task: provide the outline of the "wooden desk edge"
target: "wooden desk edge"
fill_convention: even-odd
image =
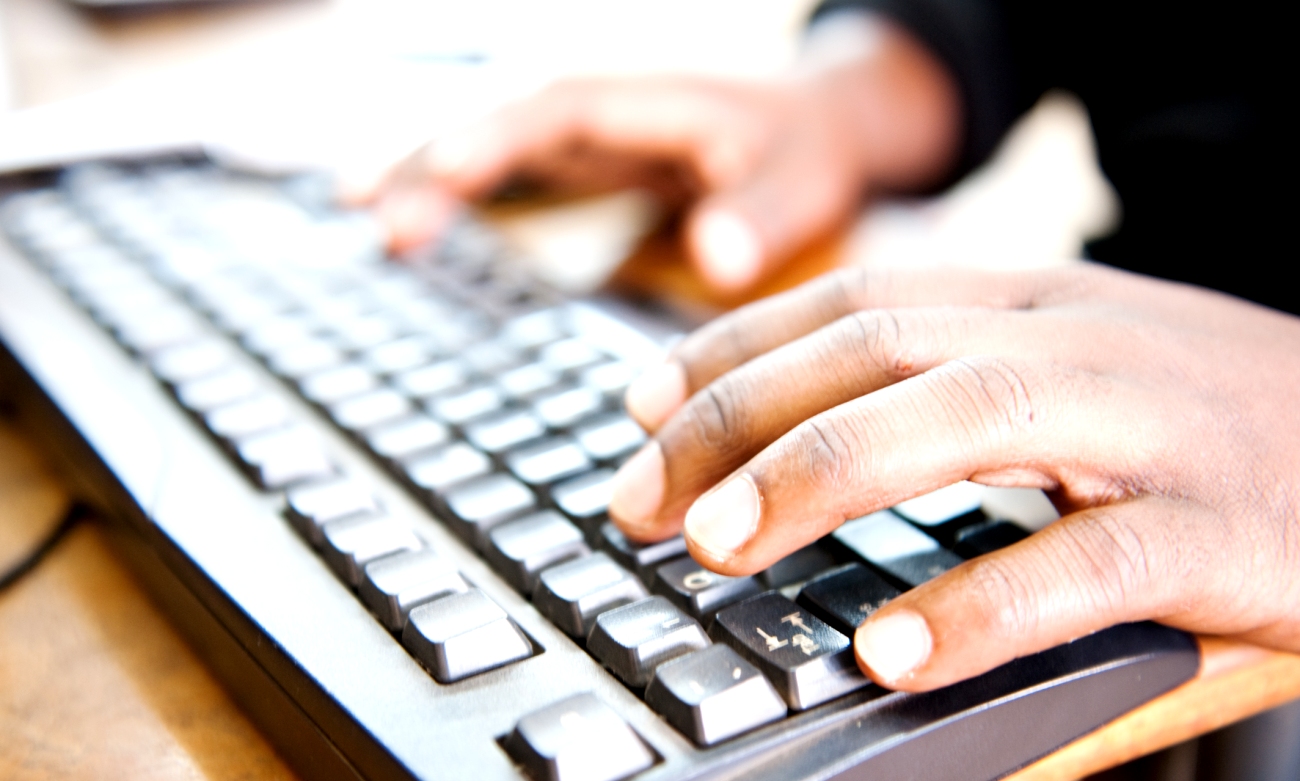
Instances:
[[[1202,653],[1202,666],[1195,678],[1008,777],[1006,781],[1063,781],[1081,778],[1209,732],[1300,697],[1300,655],[1269,650],[1243,642],[1204,636],[1198,638]]]

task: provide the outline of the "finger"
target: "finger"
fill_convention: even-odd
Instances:
[[[959,355],[1012,349],[1023,330],[1015,315],[983,309],[918,308],[856,312],[810,334],[764,354],[721,376],[692,397],[658,433],[646,453],[630,460],[615,477],[610,512],[623,531],[636,539],[653,539],[675,534],[689,505],[706,490],[798,424],[822,412],[931,369]]]
[[[848,520],[965,479],[1051,489],[1068,479],[1078,484],[1096,483],[1098,490],[1086,500],[1094,504],[1119,491],[1089,467],[1101,463],[1127,474],[1140,474],[1152,457],[1146,444],[1154,440],[1145,407],[1151,400],[1134,396],[1126,407],[1107,401],[1112,394],[1091,375],[1034,361],[977,356],[955,360],[809,418],[767,447],[691,505],[683,521],[688,546],[698,562],[722,574],[737,575],[758,572],[790,552],[812,542]],[[1092,384],[1095,405],[1073,398],[1074,389]],[[674,522],[673,514],[664,510],[656,520],[663,529]]]
[[[693,258],[703,277],[721,291],[745,290],[789,259],[797,249],[844,221],[860,199],[858,173],[844,163],[842,148],[816,138],[799,138],[796,143],[780,144],[766,155],[751,173],[730,187],[714,192],[694,209],[688,220],[686,234]]]
[[[638,82],[573,81],[556,85],[463,131],[435,140],[403,175],[436,179],[461,197],[478,197],[492,190],[513,173],[588,148],[654,159],[680,160],[695,170],[707,187],[718,186],[735,178],[750,165],[754,143],[746,143],[741,118],[715,94],[668,79]]]
[[[374,207],[375,218],[385,232],[389,249],[398,254],[423,245],[441,235],[463,208],[463,204],[444,189],[427,183],[424,187],[395,190],[385,193]]]
[[[1143,498],[1086,510],[1067,517],[1014,546],[970,561],[895,599],[858,628],[854,642],[859,664],[875,681],[892,688],[914,691],[935,689],[987,671],[1020,656],[1031,654],[1122,622],[1153,619],[1192,630],[1222,634],[1240,634],[1260,620],[1240,589],[1219,589],[1214,575],[1233,571],[1229,561],[1241,545],[1213,513],[1198,505],[1160,498]]]
[[[872,271],[852,269],[828,274],[785,293],[755,302],[712,321],[680,342],[664,362],[648,370],[631,384],[626,395],[627,410],[645,427],[654,432],[695,393],[729,370],[851,313],[862,310],[947,305],[1007,309],[1030,308],[1054,301],[1083,286],[1084,269],[997,273],[958,269],[941,269],[918,271]]]

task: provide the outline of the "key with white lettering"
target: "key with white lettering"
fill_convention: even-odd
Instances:
[[[672,659],[712,644],[699,623],[661,596],[652,597],[605,612],[597,618],[587,641],[588,652],[630,686],[644,688],[658,666]]]
[[[663,564],[657,568],[652,591],[668,598],[675,604],[703,623],[707,623],[719,609],[759,593],[762,589],[756,578],[750,576],[740,577],[730,577],[710,572],[688,556]]]
[[[757,666],[774,684],[793,711],[805,710],[866,686],[868,681],[856,665],[850,639],[776,592],[769,592],[719,611],[710,629],[711,639],[728,645]]]
[[[768,680],[751,664],[726,645],[716,644],[660,665],[646,691],[646,703],[662,715],[675,727],[701,746],[710,746],[784,717],[787,712],[786,704]]]

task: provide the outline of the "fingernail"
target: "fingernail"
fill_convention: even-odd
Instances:
[[[728,559],[753,536],[757,528],[760,510],[757,488],[748,475],[742,474],[698,499],[687,512],[684,524],[686,536],[693,542],[720,560]]]
[[[686,400],[686,379],[681,365],[675,361],[666,361],[641,374],[629,386],[625,395],[625,404],[630,414],[646,427],[657,428]]]
[[[658,443],[653,441],[635,454],[617,471],[612,482],[609,514],[627,531],[647,526],[657,514],[663,498],[665,477],[665,466],[662,451]]]
[[[855,646],[858,658],[884,682],[891,683],[907,678],[928,659],[932,649],[932,638],[925,619],[911,610],[897,610],[879,618],[872,618],[858,628],[855,638]]]
[[[752,227],[738,216],[729,212],[720,210],[705,213],[698,221],[696,231],[698,250],[705,267],[706,274],[715,284],[728,289],[742,288],[752,283],[758,274],[761,260],[761,247],[759,239]]]

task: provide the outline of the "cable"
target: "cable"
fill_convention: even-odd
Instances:
[[[93,514],[93,508],[81,502],[74,502],[69,507],[57,525],[37,546],[30,554],[0,575],[0,593],[6,590],[34,568],[60,541],[76,525]]]

